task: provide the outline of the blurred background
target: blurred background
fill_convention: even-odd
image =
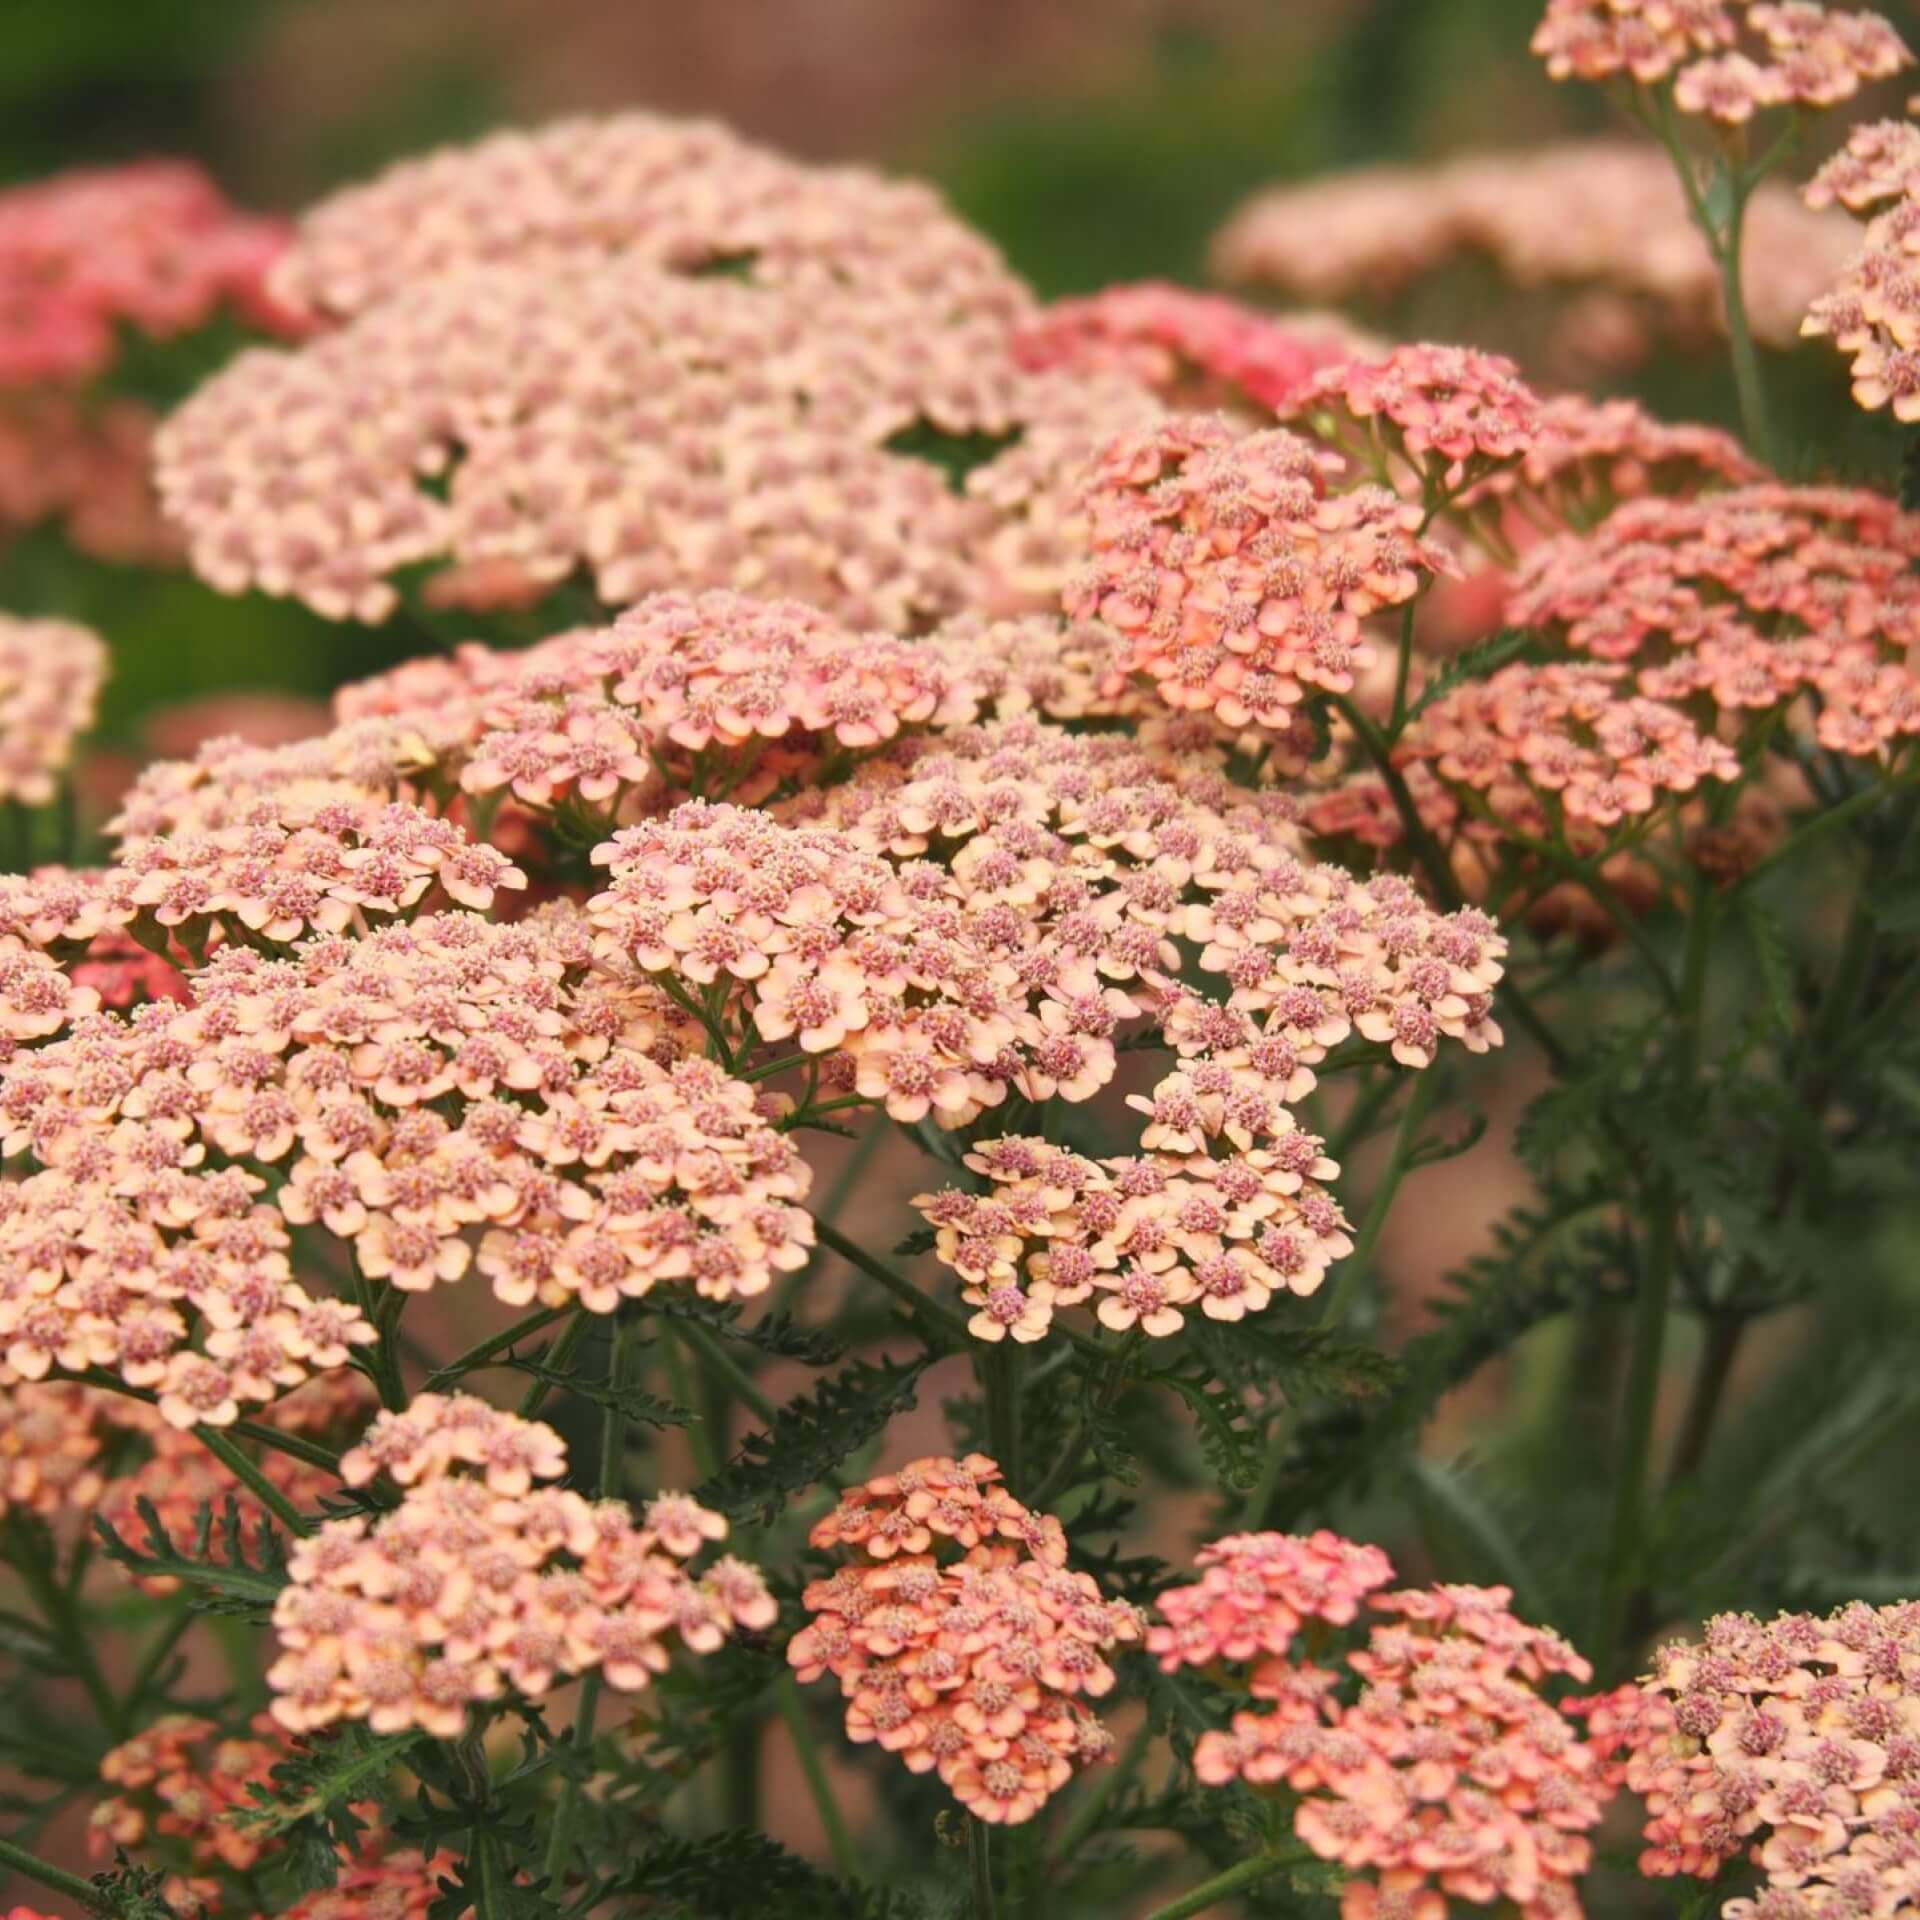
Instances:
[[[1554,87],[1526,49],[1540,0],[707,0],[143,0],[143,4],[65,6],[18,0],[0,11],[0,184],[26,182],[61,169],[164,155],[196,159],[241,206],[288,213],[398,157],[513,123],[632,106],[711,116],[810,158],[856,159],[932,177],[1046,296],[1156,275],[1202,284],[1209,238],[1246,194],[1266,184],[1384,160],[1422,161],[1607,129],[1610,107],[1595,89]],[[417,648],[417,638],[328,624],[283,603],[225,600],[179,572],[81,562],[46,528],[7,542],[0,554],[0,604],[20,613],[58,610],[96,625],[117,647],[104,717],[105,739],[140,756],[188,750],[198,718],[157,713],[217,692],[274,696],[225,710],[225,723],[263,734],[309,729],[289,696],[314,697]],[[1464,270],[1361,317],[1390,332],[1522,349],[1501,331],[1518,307],[1487,271]],[[1729,418],[1719,355],[1654,356],[1623,382],[1676,417]],[[165,406],[233,346],[224,340],[210,357],[140,365],[144,400]],[[1798,354],[1818,413],[1857,422],[1831,353]]]

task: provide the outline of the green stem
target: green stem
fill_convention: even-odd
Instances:
[[[433,1370],[423,1383],[423,1391],[440,1392],[527,1338],[577,1309],[570,1303],[562,1306],[543,1308],[471,1347],[451,1361]]]
[[[1298,1849],[1286,1853],[1268,1854],[1245,1861],[1205,1882],[1187,1894],[1153,1912],[1147,1920],[1192,1920],[1192,1916],[1202,1915],[1234,1894],[1291,1867],[1307,1863],[1315,1858],[1307,1849]]]
[[[1642,1584],[1645,1514],[1659,1392],[1674,1279],[1683,1196],[1676,1179],[1663,1170],[1653,1182],[1645,1255],[1640,1272],[1614,1482],[1614,1503],[1605,1571],[1600,1585],[1591,1650],[1604,1675],[1612,1672],[1623,1651],[1634,1599]],[[1675,1090],[1683,1101],[1692,1087],[1700,1048],[1707,968],[1716,916],[1714,896],[1697,879],[1689,918],[1681,1006],[1678,1017]]]
[[[198,1617],[191,1608],[183,1605],[166,1627],[155,1639],[145,1654],[130,1686],[127,1698],[129,1710],[136,1710],[159,1675],[166,1661]]]
[[[1396,671],[1391,715],[1386,736],[1389,743],[1397,741],[1407,725],[1410,670],[1413,648],[1417,602],[1417,598],[1408,600],[1403,608],[1396,664]]]
[[[94,1883],[56,1867],[24,1849],[0,1839],[0,1864],[54,1891],[81,1902],[89,1911],[103,1913],[111,1911],[106,1898]]]
[[[1361,1279],[1367,1272],[1394,1200],[1408,1171],[1424,1124],[1438,1092],[1438,1071],[1432,1066],[1415,1074],[1413,1090],[1396,1131],[1387,1164],[1370,1199],[1368,1213],[1355,1240],[1353,1252],[1342,1262],[1337,1279],[1329,1289],[1316,1325],[1323,1330],[1333,1330],[1344,1322]],[[1242,1524],[1250,1529],[1264,1526],[1273,1504],[1297,1422],[1298,1401],[1290,1401],[1274,1425],[1260,1476],[1243,1509]]]
[[[22,1579],[51,1636],[83,1686],[103,1726],[118,1741],[129,1731],[126,1711],[108,1683],[96,1657],[77,1606],[60,1589],[47,1562],[38,1554],[39,1543],[52,1537],[31,1527],[16,1514],[9,1516],[4,1526],[10,1549],[7,1558]]]
[[[590,1317],[586,1309],[575,1309],[573,1317],[557,1337],[545,1362],[551,1376],[561,1374],[586,1333]],[[530,1420],[538,1416],[557,1384],[557,1379],[551,1377],[536,1380],[523,1398],[518,1409],[519,1417]]]
[[[792,1672],[780,1676],[774,1689],[776,1706],[785,1724],[838,1873],[848,1881],[858,1883],[861,1878],[861,1863],[807,1718],[806,1705]]]
[[[985,1395],[988,1450],[1000,1467],[1009,1490],[1016,1492],[1025,1483],[1022,1471],[1020,1405],[1022,1352],[1011,1339],[1004,1339],[990,1350],[976,1356],[975,1366]]]
[[[193,1429],[197,1438],[291,1533],[301,1536],[311,1534],[313,1527],[245,1452],[222,1430],[202,1424]]]
[[[626,1421],[620,1402],[632,1329],[625,1319],[616,1315],[611,1332],[606,1374],[608,1399],[603,1409],[596,1492],[602,1497],[620,1498],[622,1494]],[[557,1888],[561,1883],[571,1854],[573,1836],[583,1795],[583,1781],[577,1777],[566,1780],[549,1836],[544,1871]],[[596,1666],[582,1678],[570,1740],[577,1763],[584,1769],[593,1744],[595,1721],[604,1679]]]
[[[770,1430],[778,1416],[778,1410],[753,1379],[727,1351],[724,1343],[713,1336],[709,1329],[690,1319],[675,1319],[674,1330],[693,1349],[707,1369],[723,1378],[742,1402]]]
[[[691,1407],[696,1403],[682,1345],[686,1322],[662,1323],[662,1338],[659,1350],[672,1398],[683,1407]],[[705,1418],[697,1416],[686,1429],[695,1471],[702,1482],[712,1479],[718,1472],[722,1463],[721,1454]]]
[[[1668,1485],[1675,1485],[1692,1477],[1703,1459],[1747,1325],[1745,1316],[1720,1312],[1707,1320],[1691,1390],[1668,1474]]]
[[[995,1908],[991,1855],[991,1826],[969,1815],[967,1824],[972,1913],[972,1920],[994,1920]]]

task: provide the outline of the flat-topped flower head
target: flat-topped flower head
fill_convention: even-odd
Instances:
[[[1550,0],[1532,44],[1553,78],[1601,81],[1623,75],[1647,88],[1671,84],[1671,102],[1683,113],[1704,115],[1730,127],[1744,126],[1758,110],[1791,107],[1805,111],[1834,106],[1912,64],[1913,56],[1891,24],[1876,13],[1837,9],[1804,0],[1732,4],[1730,0]]]
[[[372,1521],[362,1516],[330,1521],[295,1545],[273,1618],[283,1652],[269,1673],[275,1720],[295,1734],[358,1719],[380,1734],[417,1727],[439,1739],[459,1736],[472,1706],[511,1691],[536,1700],[558,1682],[598,1669],[607,1685],[631,1693],[668,1667],[670,1635],[694,1653],[711,1652],[737,1630],[763,1631],[778,1611],[757,1571],[728,1556],[698,1574],[686,1562],[727,1530],[723,1519],[682,1496],[664,1497],[638,1522],[624,1502],[595,1502],[550,1484],[566,1472],[566,1450],[552,1429],[487,1407],[469,1396],[424,1394],[402,1413],[382,1415],[342,1464],[351,1485],[384,1471],[405,1487],[399,1505]]]
[[[1646,1680],[1576,1704],[1587,1720],[1590,1744],[1612,1776],[1645,1803],[1643,1874],[1710,1879],[1743,1855],[1759,1869],[1760,1892],[1723,1903],[1728,1920],[1859,1911],[1896,1912],[1911,1902],[1920,1858],[1920,1607],[1851,1603],[1828,1615],[1720,1615],[1707,1622],[1699,1639],[1661,1647]]]
[[[922,1458],[849,1491],[810,1535],[816,1549],[850,1549],[854,1560],[802,1592],[811,1622],[788,1643],[787,1659],[804,1683],[832,1672],[847,1702],[845,1728],[855,1743],[876,1743],[916,1773],[933,1771],[973,1816],[991,1824],[1022,1824],[1082,1768],[1109,1753],[1112,1740],[1089,1707],[1117,1683],[1110,1657],[1141,1638],[1142,1620],[1127,1603],[1105,1600],[1092,1577],[1066,1569],[1066,1542],[1057,1519],[1028,1510],[1005,1490],[998,1465],[985,1456]]]
[[[1648,500],[1627,504],[1589,534],[1545,542],[1523,562],[1507,612],[1513,624],[1539,628],[1577,655],[1629,665],[1639,694],[1676,705],[1700,701],[1737,724],[1743,717],[1791,709],[1796,725],[1810,704],[1814,736],[1830,751],[1862,757],[1882,753],[1920,728],[1920,686],[1909,663],[1920,626],[1920,522],[1888,499],[1865,491],[1768,485],[1683,500]]]
[[[930,186],[853,167],[814,167],[746,141],[720,124],[633,111],[597,118],[575,117],[401,160],[368,182],[341,188],[302,215],[272,281],[283,298],[336,316],[352,315],[407,288],[468,266],[571,255],[634,258],[689,278],[721,273],[758,285],[822,288],[849,281],[898,286],[959,317],[1008,320],[1029,310],[1031,298],[985,237],[958,219]]]
[[[1592,1858],[1585,1832],[1597,1824],[1612,1786],[1600,1756],[1538,1688],[1561,1676],[1587,1680],[1591,1669],[1559,1636],[1516,1619],[1509,1589],[1448,1586],[1380,1593],[1393,1574],[1385,1554],[1323,1531],[1305,1539],[1276,1534],[1233,1535],[1201,1551],[1202,1580],[1164,1593],[1147,1642],[1164,1667],[1247,1668],[1244,1686],[1260,1707],[1234,1713],[1229,1728],[1204,1732],[1194,1750],[1193,1771],[1205,1786],[1286,1787],[1299,1796],[1294,1832],[1314,1853],[1349,1870],[1341,1901],[1344,1920],[1415,1914],[1442,1920],[1450,1899],[1486,1906],[1509,1902],[1533,1920],[1578,1913],[1574,1884]],[[1321,1634],[1355,1621],[1363,1607],[1388,1618],[1343,1659],[1348,1673],[1295,1659],[1293,1641],[1308,1622]]]

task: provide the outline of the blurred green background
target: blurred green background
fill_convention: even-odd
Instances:
[[[933,176],[1047,295],[1155,274],[1200,283],[1208,237],[1243,195],[1266,182],[1365,163],[1528,143],[1609,125],[1609,106],[1593,89],[1553,87],[1526,49],[1541,0],[702,0],[16,0],[0,10],[0,179],[22,182],[65,167],[171,153],[199,159],[242,204],[288,211],[399,156],[511,123],[630,106],[713,115],[808,157],[864,159]],[[104,721],[108,738],[131,750],[166,749],[145,727],[155,708],[246,688],[314,695],[420,648],[419,636],[335,626],[278,603],[225,601],[186,578],[76,563],[51,536],[20,540],[0,556],[0,607],[66,613],[100,627],[119,656]],[[1799,437],[1844,422],[1851,436],[1842,467],[1869,474],[1890,464],[1883,439],[1848,406],[1836,359],[1816,348],[1796,357],[1788,415]],[[1366,315],[1391,327],[1503,346],[1501,289],[1469,274],[1404,315]],[[1666,359],[1636,376],[1644,397],[1674,416],[1727,420],[1731,399],[1718,366]]]

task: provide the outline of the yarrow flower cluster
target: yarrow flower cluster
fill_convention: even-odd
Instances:
[[[1164,1668],[1252,1666],[1248,1689],[1264,1708],[1235,1713],[1230,1731],[1203,1734],[1193,1764],[1204,1783],[1284,1787],[1301,1796],[1294,1830],[1315,1853],[1350,1870],[1341,1907],[1346,1920],[1402,1915],[1443,1920],[1449,1898],[1486,1906],[1508,1901],[1534,1920],[1580,1913],[1574,1883],[1592,1858],[1584,1833],[1598,1823],[1610,1789],[1596,1755],[1539,1689],[1559,1676],[1588,1679],[1591,1669],[1558,1635],[1515,1619],[1509,1589],[1446,1585],[1378,1594],[1393,1574],[1385,1554],[1323,1532],[1304,1540],[1277,1534],[1238,1535],[1202,1550],[1203,1580],[1164,1595],[1148,1643]],[[1341,1673],[1293,1658],[1293,1643],[1305,1622],[1345,1627],[1363,1605],[1390,1618],[1344,1659],[1357,1684],[1348,1703]]]
[[[1523,563],[1508,609],[1510,621],[1545,632],[1575,654],[1629,665],[1639,694],[1737,722],[1812,701],[1814,737],[1834,753],[1880,755],[1920,729],[1920,685],[1911,663],[1920,625],[1920,521],[1879,495],[1857,490],[1760,486],[1686,500],[1630,502],[1590,534],[1542,543]]]
[[[1606,365],[1635,364],[1651,347],[1643,303],[1662,327],[1690,339],[1723,324],[1719,271],[1696,227],[1667,153],[1656,143],[1607,137],[1561,143],[1514,153],[1472,154],[1428,169],[1381,166],[1265,189],[1237,211],[1213,241],[1213,271],[1230,283],[1276,286],[1315,301],[1391,296],[1463,256],[1481,256],[1517,288],[1561,287],[1575,295],[1561,318],[1567,345],[1582,352],[1590,335]],[[1837,215],[1808,210],[1791,188],[1770,179],[1756,188],[1747,208],[1743,262],[1747,314],[1756,339],[1778,347],[1792,344],[1811,299],[1834,282],[1855,247],[1854,229]]]
[[[1801,329],[1805,335],[1826,337],[1851,358],[1853,398],[1870,411],[1887,406],[1901,422],[1920,421],[1920,127],[1908,122],[1885,121],[1854,129],[1845,148],[1822,167],[1805,190],[1808,203],[1817,207],[1839,202],[1856,214],[1868,215],[1860,250],[1829,291],[1813,302]]]
[[[98,636],[88,629],[59,619],[29,619],[0,614],[0,799],[35,808],[50,803],[69,765],[75,738],[92,726],[107,667],[107,651]]]
[[[238,212],[196,166],[175,161],[147,161],[120,168],[76,171],[0,194],[0,387],[89,379],[105,371],[120,350],[115,328],[126,325],[162,340],[195,329],[229,308],[255,327],[284,330],[289,316],[265,291],[265,275],[287,241],[283,224]]]
[[[360,1515],[328,1522],[295,1546],[273,1621],[284,1652],[269,1672],[275,1720],[296,1733],[355,1718],[381,1733],[416,1727],[444,1739],[464,1732],[471,1707],[511,1688],[536,1699],[560,1680],[595,1670],[617,1691],[641,1690],[668,1666],[670,1635],[692,1652],[712,1652],[737,1630],[763,1631],[777,1612],[758,1571],[728,1556],[697,1576],[686,1563],[728,1532],[725,1520],[681,1495],[662,1495],[637,1523],[622,1500],[593,1501],[547,1484],[565,1472],[566,1448],[552,1428],[495,1410],[470,1396],[423,1393],[403,1412],[383,1414],[341,1464],[348,1485],[362,1485],[383,1472],[405,1489],[398,1506],[374,1521]]]
[[[1100,454],[1088,492],[1093,563],[1070,583],[1065,605],[1075,617],[1097,616],[1121,633],[1123,670],[1149,674],[1170,707],[1213,715],[1227,728],[1261,727],[1291,734],[1298,706],[1314,692],[1346,692],[1371,656],[1360,635],[1363,617],[1407,601],[1451,562],[1419,533],[1422,511],[1384,486],[1365,485],[1337,494],[1326,483],[1339,461],[1285,429],[1239,436],[1222,420],[1192,417],[1117,439]]]
[[[1378,344],[1333,313],[1268,314],[1221,296],[1194,292],[1162,280],[1108,287],[1095,294],[1056,300],[1025,321],[1014,335],[1013,350],[1021,363],[1035,370],[1125,373],[1184,411],[1228,406],[1261,418],[1288,405],[1316,372],[1378,350]]]
[[[330,617],[384,618],[396,604],[393,573],[450,558],[428,591],[446,602],[531,601],[584,567],[610,607],[671,587],[718,585],[798,598],[865,624],[909,631],[967,606],[981,607],[1064,539],[1069,475],[1097,439],[1152,412],[1153,402],[1132,378],[1027,373],[1012,353],[1012,328],[1032,301],[982,238],[944,212],[925,188],[799,166],[709,129],[634,117],[562,125],[409,164],[309,215],[279,283],[348,321],[298,352],[245,354],[170,420],[155,449],[162,498],[189,535],[194,566],[222,590],[293,594]],[[914,456],[914,434],[1025,440],[1004,472],[991,460],[957,493],[936,463]]]
[[[1126,1602],[1105,1600],[1091,1577],[1066,1568],[1066,1540],[1057,1519],[1030,1511],[1005,1490],[997,1463],[978,1455],[919,1459],[850,1491],[809,1536],[815,1548],[851,1550],[854,1562],[807,1586],[802,1599],[813,1620],[789,1644],[787,1658],[804,1684],[832,1672],[846,1700],[846,1732],[855,1743],[874,1742],[917,1773],[933,1771],[974,1817],[994,1825],[1026,1823],[1083,1767],[1106,1757],[1113,1742],[1091,1707],[1116,1684],[1109,1655],[1141,1638],[1142,1619]]]
[[[1393,485],[1406,478],[1427,505],[1529,454],[1543,437],[1540,403],[1509,360],[1467,348],[1420,344],[1396,348],[1379,359],[1351,359],[1312,376],[1281,412]]]
[[[1905,1912],[1920,1895],[1920,1606],[1910,1603],[1876,1608],[1856,1601],[1825,1617],[1785,1613],[1769,1622],[1728,1613],[1708,1621],[1700,1642],[1663,1646],[1648,1680],[1581,1703],[1593,1744],[1614,1778],[1646,1803],[1642,1873],[1710,1879],[1745,1854],[1757,1866],[1763,1883],[1757,1896],[1729,1899],[1721,1908],[1729,1920],[1836,1920],[1840,1914]]]
[[[1877,13],[1836,10],[1807,0],[1758,0],[1738,5],[1712,0],[1550,0],[1532,45],[1554,78],[1599,81],[1623,74],[1645,87],[1671,82],[1672,103],[1680,110],[1738,127],[1764,109],[1821,110],[1841,103],[1912,64],[1912,55],[1892,26]]]
[[[222,1735],[215,1721],[182,1713],[168,1713],[108,1751],[100,1762],[101,1779],[116,1790],[92,1808],[89,1843],[95,1859],[110,1862],[120,1853],[184,1853],[186,1866],[165,1875],[165,1898],[171,1911],[188,1919],[222,1912],[221,1871],[247,1875],[268,1851],[268,1840],[235,1817],[256,1808],[255,1790],[267,1787],[273,1767],[286,1756],[284,1735],[264,1716],[243,1736]]]

